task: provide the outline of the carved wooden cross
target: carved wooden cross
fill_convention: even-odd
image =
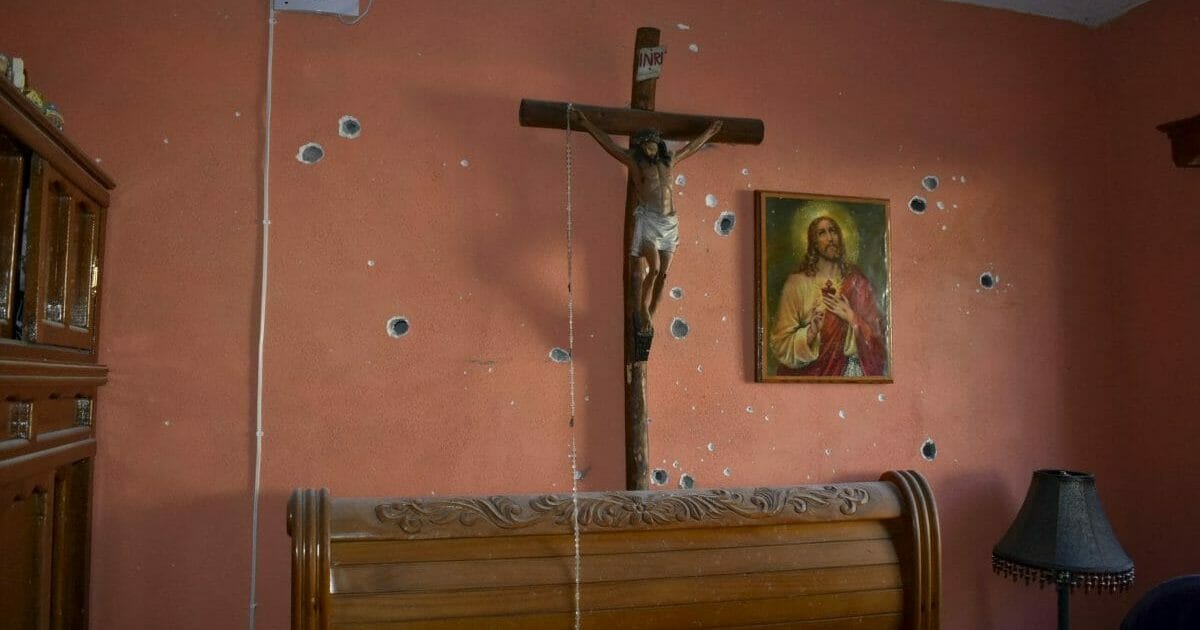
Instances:
[[[609,134],[630,136],[644,128],[657,128],[664,139],[683,140],[698,137],[715,118],[723,121],[723,128],[710,142],[734,144],[760,144],[763,138],[764,126],[762,120],[654,112],[656,78],[637,80],[639,50],[658,47],[661,32],[655,28],[638,28],[635,44],[631,104],[629,109],[573,104],[574,109],[581,111],[597,126]],[[628,255],[633,237],[634,222],[633,213],[638,203],[631,176],[627,184],[623,248],[624,272],[624,297],[626,488],[632,490],[648,490],[648,437],[646,395],[646,346],[640,356],[636,349],[638,335],[633,316],[638,311],[638,260]],[[522,99],[518,118],[522,126],[563,129],[567,127],[568,103]],[[578,122],[573,120],[571,129],[578,128]]]

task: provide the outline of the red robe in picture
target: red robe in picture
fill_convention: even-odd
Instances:
[[[778,363],[775,374],[779,376],[845,377],[884,376],[887,366],[883,321],[870,282],[856,267],[850,265],[840,283],[799,272],[790,274],[781,292],[777,315],[770,334],[770,347]],[[824,298],[826,294],[836,297],[840,295],[847,299],[854,314],[855,323],[853,327],[843,319],[827,313],[821,318],[813,318],[816,313],[824,309]],[[809,343],[809,325],[820,325],[813,344]]]

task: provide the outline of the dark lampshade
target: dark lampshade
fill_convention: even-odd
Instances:
[[[1025,501],[1010,528],[993,550],[993,568],[996,573],[1042,584],[1060,584],[1069,587],[1082,587],[1086,590],[1126,590],[1134,581],[1134,563],[1118,543],[1099,500],[1093,474],[1060,470],[1039,470],[1034,473]]]

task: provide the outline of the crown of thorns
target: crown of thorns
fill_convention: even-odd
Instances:
[[[640,145],[646,142],[651,142],[658,143],[662,141],[661,133],[655,129],[642,129],[637,131],[633,139],[634,144]]]

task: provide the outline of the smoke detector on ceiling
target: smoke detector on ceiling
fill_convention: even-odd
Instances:
[[[307,12],[312,13],[356,17],[360,16],[359,7],[359,0],[273,0],[273,8],[277,11]]]

